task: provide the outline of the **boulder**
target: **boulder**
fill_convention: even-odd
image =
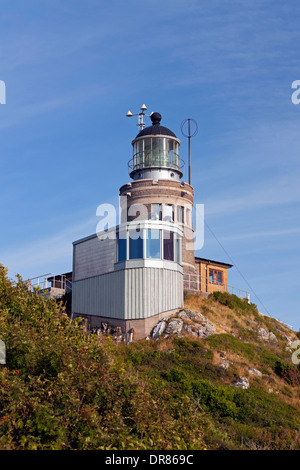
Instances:
[[[183,309],[183,310],[179,312],[179,317],[185,319],[189,318],[188,319],[196,321],[207,321],[207,318],[202,315],[201,313],[197,312],[187,309]]]
[[[248,389],[249,387],[249,382],[247,378],[245,377],[240,376],[237,378],[237,382],[234,383],[234,386],[239,387],[237,388]]]
[[[220,362],[219,366],[224,369],[228,369],[230,365],[230,362],[229,361],[225,361],[221,363]]]
[[[255,375],[261,377],[262,375],[262,373],[258,370],[254,368],[249,368],[249,372],[251,375]]]
[[[166,317],[155,325],[151,333],[151,338],[157,339],[162,333],[166,337],[170,335],[180,335],[184,332],[203,338],[205,338],[215,333],[216,329],[215,325],[211,322],[199,312],[192,311],[188,309],[183,309],[175,316]]]
[[[203,324],[199,326],[198,331],[198,336],[202,338],[205,338],[216,333],[216,328],[214,324],[208,321],[205,322],[203,322]]]
[[[270,339],[269,338],[269,334],[268,331],[261,327],[261,328],[258,329],[258,335],[261,339],[266,340]]]
[[[269,332],[265,329],[261,327],[261,328],[258,329],[258,334],[259,338],[265,341],[277,342],[277,339],[274,333],[270,332]]]
[[[151,337],[155,339],[157,339],[165,330],[167,323],[165,320],[161,320],[163,321],[158,322],[154,327],[151,332]]]
[[[182,328],[182,330],[186,332],[187,333],[191,334],[195,336],[198,336],[198,331],[194,329],[193,328],[190,324],[184,324]]]
[[[278,339],[277,341],[277,338],[274,333],[270,332],[269,335],[269,340],[273,342],[277,343]]]
[[[168,323],[164,331],[165,335],[180,334],[183,326],[183,320],[179,318],[172,318]]]

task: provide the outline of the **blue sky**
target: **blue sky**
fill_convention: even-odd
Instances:
[[[72,269],[72,241],[95,232],[97,223],[96,208],[101,203],[118,203],[118,188],[128,181],[127,163],[132,154],[131,141],[138,132],[135,119],[125,118],[127,110],[137,112],[143,103],[162,114],[162,124],[170,128],[181,140],[181,158],[187,161],[187,140],[181,135],[180,124],[187,117],[197,120],[199,132],[192,142],[192,181],[195,191],[195,203],[205,204],[205,246],[196,255],[236,264],[229,272],[229,283],[251,292],[251,300],[263,311],[299,329],[300,203],[300,106],[291,103],[292,81],[300,79],[300,5],[298,1],[254,0],[205,1],[195,0],[104,1],[94,0],[12,0],[1,4],[0,59],[0,79],[6,82],[6,105],[0,105],[1,170],[0,175],[1,200],[0,262],[7,266],[11,277],[18,273],[27,278],[50,272],[65,272]]]

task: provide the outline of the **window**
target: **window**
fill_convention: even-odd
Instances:
[[[145,159],[144,166],[148,166],[151,165],[152,161],[151,160],[151,139],[145,139],[144,144]]]
[[[120,235],[118,232],[117,243],[117,262],[124,261],[126,260],[127,244],[126,233],[122,232]]]
[[[161,257],[161,234],[160,230],[153,230],[149,229],[148,231],[147,229],[146,242],[146,257],[150,259],[160,259]]]
[[[174,162],[175,166],[179,168],[179,144],[176,142],[174,142]]]
[[[189,226],[191,226],[191,211],[188,207],[186,210],[186,224]]]
[[[164,220],[173,222],[174,220],[174,206],[169,204],[166,204],[164,207]]]
[[[174,261],[174,234],[173,232],[165,231],[163,233],[163,254],[164,260]]]
[[[152,161],[153,165],[157,166],[161,166],[162,163],[163,165],[163,159],[164,147],[163,149],[164,142],[162,138],[152,138]]]
[[[134,169],[136,169],[143,165],[143,141],[136,141],[134,145]]]
[[[133,230],[129,230],[129,259],[142,259],[143,257],[143,243],[142,232],[137,231]]]
[[[151,204],[151,210],[150,219],[155,220],[162,220],[162,205],[160,204]]]
[[[174,159],[174,141],[170,139],[168,139],[168,149],[169,159],[172,163]]]
[[[177,206],[177,222],[182,223],[183,223],[183,219],[184,207],[180,206]]]
[[[176,261],[178,264],[182,264],[181,255],[181,240],[177,234],[176,241]]]
[[[209,269],[209,282],[217,284],[222,284],[223,282],[223,272],[218,270],[213,269]]]

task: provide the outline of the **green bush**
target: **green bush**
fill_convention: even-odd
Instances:
[[[213,335],[205,340],[190,340],[186,338],[170,338],[157,341],[141,341],[128,344],[116,344],[108,337],[101,339],[89,333],[79,319],[72,322],[66,314],[63,305],[29,291],[28,286],[19,277],[15,284],[7,278],[5,270],[0,268],[0,337],[6,343],[7,365],[0,365],[0,449],[14,450],[57,449],[86,450],[99,449],[153,449],[166,450],[225,449],[250,448],[255,445],[272,449],[286,449],[295,444],[296,431],[300,425],[296,407],[289,406],[275,394],[269,394],[255,387],[254,380],[247,391],[232,387],[234,373],[220,368],[212,362],[214,350],[226,350],[263,365],[283,377],[299,369],[286,366],[285,358],[255,344],[245,343],[230,335]],[[286,398],[291,388],[285,378]]]
[[[288,383],[291,385],[300,385],[300,370],[296,366],[288,364],[280,360],[278,360],[275,365],[274,370],[276,374],[282,378]]]

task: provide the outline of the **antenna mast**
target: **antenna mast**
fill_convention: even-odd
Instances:
[[[146,105],[144,104],[140,107],[141,112],[136,114],[132,114],[130,110],[127,112],[126,116],[129,117],[138,116],[138,122],[137,127],[138,125],[140,132],[145,126],[145,124],[143,118],[145,115],[149,117],[150,117],[152,113],[150,115],[146,115],[144,111],[148,110],[147,109]]]
[[[183,136],[188,138],[188,149],[189,169],[189,184],[191,185],[191,137],[193,137],[197,134],[198,130],[198,126],[196,121],[194,119],[188,118],[181,122],[181,131],[183,135]],[[192,134],[191,131],[191,122],[194,124],[195,128]],[[185,125],[186,127],[186,123],[188,127],[188,132],[187,134],[184,130]]]

